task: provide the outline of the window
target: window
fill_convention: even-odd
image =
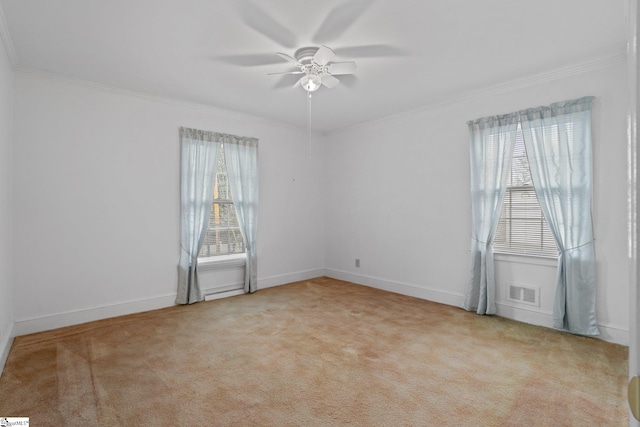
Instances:
[[[235,209],[227,175],[224,152],[224,145],[222,145],[220,151],[216,168],[216,179],[214,187],[214,194],[209,221],[204,240],[204,242],[199,254],[199,258],[208,258],[222,255],[239,254],[245,252],[244,244]]]
[[[504,200],[502,206],[501,215],[493,244],[496,252],[504,252],[540,256],[557,256],[558,251],[553,236],[543,215],[532,182],[528,159],[526,153],[521,126],[518,125],[510,175],[508,181]]]

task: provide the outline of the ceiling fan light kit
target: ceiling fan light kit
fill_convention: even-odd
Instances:
[[[328,47],[323,45],[319,47],[304,47],[297,50],[293,56],[280,52],[276,53],[282,58],[290,62],[296,66],[299,70],[269,74],[304,74],[296,83],[294,87],[299,85],[309,93],[318,90],[321,85],[330,88],[335,87],[340,81],[333,75],[349,74],[353,74],[357,67],[355,62],[331,62],[335,56],[334,51]]]
[[[308,92],[312,92],[318,90],[322,83],[322,77],[312,70],[309,72],[299,80],[300,85]]]

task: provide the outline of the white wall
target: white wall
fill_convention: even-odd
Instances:
[[[16,75],[14,171],[14,235],[15,301],[16,333],[21,334],[104,317],[172,305],[176,294],[179,247],[179,153],[178,128],[182,126],[259,138],[260,206],[258,229],[258,287],[271,286],[323,274],[323,243],[321,185],[322,147],[315,138],[312,148],[313,155],[308,159],[306,132],[223,111],[185,105],[22,72]],[[203,272],[204,287],[232,284],[242,280],[242,274],[221,270]]]
[[[606,64],[593,65],[589,72],[584,67],[571,76],[558,72],[473,94],[454,102],[333,133],[327,136],[325,176],[326,229],[325,266],[327,275],[454,305],[460,305],[469,270],[470,222],[469,158],[467,121],[486,116],[506,113],[588,95],[596,96],[593,115],[594,163],[594,219],[598,276],[597,314],[604,340],[628,343],[628,281],[629,261],[627,257],[626,150],[627,76],[623,60]],[[549,327],[556,270],[553,266],[499,261],[497,268],[499,314]],[[503,287],[506,280],[541,286],[541,308],[507,304]],[[360,269],[353,266],[356,258],[362,260]]]
[[[12,264],[12,161],[11,157],[12,139],[14,75],[1,42],[0,42],[0,374],[6,360],[11,342],[14,316],[13,297]]]
[[[173,304],[177,277],[179,194],[179,125],[260,138],[259,287],[271,286],[323,274],[459,306],[467,278],[470,229],[469,166],[467,120],[592,94],[597,97],[594,109],[595,197],[594,216],[598,263],[598,316],[605,339],[624,343],[628,336],[628,261],[626,251],[626,154],[625,141],[626,83],[625,64],[616,62],[604,68],[510,90],[491,90],[444,105],[380,121],[313,139],[311,160],[307,156],[306,132],[222,111],[180,104],[22,72],[16,73],[13,163],[13,269],[15,274],[15,334],[19,334]],[[555,274],[554,267],[497,261],[499,314],[534,323],[549,325]],[[543,287],[541,308],[507,305],[501,287],[509,279]],[[240,270],[203,271],[204,287],[232,285],[242,281]],[[354,268],[354,258],[361,258],[361,268]]]

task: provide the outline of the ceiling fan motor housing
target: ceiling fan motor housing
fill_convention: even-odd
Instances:
[[[303,64],[311,63],[314,55],[315,55],[319,48],[317,47],[302,47],[295,51],[294,56],[297,61]]]

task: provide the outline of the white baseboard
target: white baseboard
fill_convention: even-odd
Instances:
[[[14,337],[88,322],[113,317],[169,307],[175,305],[176,293],[152,298],[77,310],[34,318],[16,320],[10,331],[0,340],[0,373],[4,366]],[[325,276],[387,291],[457,307],[462,305],[463,295],[420,286],[368,276],[355,274],[335,269],[323,269],[322,268],[272,276],[258,279],[258,290],[317,277]],[[497,315],[514,320],[545,327],[552,327],[551,313],[540,312],[529,308],[519,307],[497,302]],[[605,341],[627,346],[629,345],[629,330],[613,325],[599,325],[601,335],[597,337]]]
[[[336,269],[325,269],[325,275],[329,277],[379,289],[427,300],[453,306],[459,307],[463,301],[462,295],[411,284],[404,283],[362,275],[359,275]]]
[[[5,365],[13,342],[14,332],[14,325],[12,324],[5,333],[0,341],[0,377],[1,377]]]
[[[431,301],[453,306],[460,307],[463,302],[463,295],[433,289],[369,276],[359,275],[344,271],[333,269],[325,269],[325,276],[388,291]],[[503,317],[525,323],[551,328],[553,324],[551,313],[542,312],[526,307],[517,307],[502,303],[497,303],[497,315]],[[601,335],[596,338],[609,342],[629,346],[629,331],[612,325],[599,325]]]
[[[97,320],[163,308],[175,305],[176,293],[167,295],[145,299],[82,309],[34,318],[16,320],[14,327],[15,336],[17,336],[54,329],[67,326],[75,325]]]
[[[601,334],[599,338],[605,341],[622,345],[628,347],[630,342],[630,331],[619,327],[611,325],[598,325]]]
[[[518,321],[526,323],[549,328],[553,328],[552,316],[550,312],[539,311],[539,309],[526,307],[519,307],[509,304],[501,302],[496,302],[496,308],[497,310],[496,315]]]
[[[326,271],[322,268],[307,270],[280,275],[258,278],[258,290],[267,288],[310,279],[317,277],[324,276]]]
[[[535,325],[549,328],[553,328],[552,313],[538,311],[534,309],[526,307],[517,307],[510,304],[496,302],[497,310],[497,315],[503,317]],[[599,324],[600,335],[595,338],[605,341],[626,346],[629,346],[629,331],[613,325],[607,325]]]
[[[15,320],[12,336],[18,336],[60,328],[113,317],[169,307],[175,305],[176,293],[145,299],[82,309],[38,317]],[[262,289],[308,279],[324,275],[324,269],[314,269],[258,279],[258,288]]]

